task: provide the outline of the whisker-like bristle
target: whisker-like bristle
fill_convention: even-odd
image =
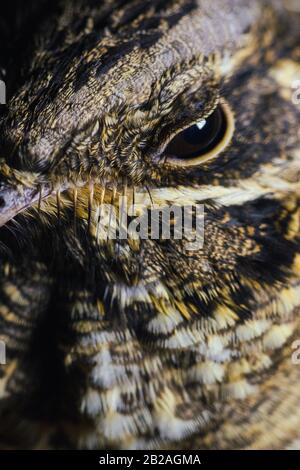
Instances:
[[[61,215],[61,193],[59,188],[56,193],[57,210],[57,216],[59,221],[60,221]]]
[[[151,203],[152,206],[154,206],[153,198],[152,197],[151,192],[148,186],[146,186],[146,189],[148,193]]]
[[[119,209],[121,214],[123,213],[124,207],[125,202],[127,198],[127,192],[128,188],[127,184],[127,180],[126,178],[123,187],[123,198],[121,206]],[[118,256],[120,256],[121,242],[121,240],[119,236],[118,245]],[[118,228],[121,229],[121,227]]]
[[[123,193],[124,203],[127,198],[128,187],[127,185],[127,181],[126,179],[123,187]],[[122,205],[122,210],[123,208],[123,203]]]
[[[116,186],[113,188],[111,200],[111,204],[109,216],[109,220],[107,232],[107,242],[109,238],[109,236],[111,225],[113,211],[115,198],[117,193],[117,188]]]
[[[92,181],[89,185],[89,194],[88,211],[88,231],[90,231],[91,227],[91,222],[93,205],[94,197],[94,184]]]
[[[135,188],[133,185],[132,190],[132,208],[134,212],[135,202]]]
[[[78,190],[76,186],[73,189],[73,217],[74,217],[73,221],[74,227],[74,232],[76,236],[77,230],[77,213],[78,195]]]
[[[98,243],[99,239],[99,233],[100,225],[102,214],[102,207],[104,200],[106,192],[106,182],[105,180],[103,187],[100,200],[100,210],[98,216],[97,224],[96,235],[96,240]]]
[[[40,186],[39,190],[39,194],[38,205],[38,212],[42,211],[41,210],[42,198],[42,191]]]

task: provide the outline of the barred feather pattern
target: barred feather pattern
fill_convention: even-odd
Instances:
[[[6,344],[7,363],[0,366],[0,440],[2,448],[74,448],[87,449],[222,448],[297,448],[299,441],[300,368],[291,362],[293,340],[299,339],[300,273],[299,227],[300,223],[299,107],[292,102],[291,80],[299,75],[299,17],[290,14],[281,1],[266,2],[189,0],[163,1],[55,1],[50,16],[35,33],[35,40],[21,84],[13,92],[7,115],[0,119],[0,202],[9,198],[26,202],[25,210],[6,221],[0,229],[0,340]],[[118,196],[124,194],[150,211],[153,204],[182,206],[205,204],[205,245],[197,251],[188,251],[188,240],[102,239],[99,235],[99,212],[103,201],[119,211]],[[194,168],[173,168],[164,161],[165,146],[179,131],[208,116],[223,98],[229,105],[235,118],[235,132],[229,147],[213,160]],[[115,222],[105,217],[106,229]]]

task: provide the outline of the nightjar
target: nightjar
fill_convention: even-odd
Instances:
[[[300,105],[300,11],[297,2],[280,0],[35,0],[28,2],[13,0],[0,19],[0,79],[7,96],[7,106],[1,105],[0,136],[0,338],[3,359],[0,368],[0,440],[2,448],[229,449],[297,448],[300,444],[300,367],[297,354],[300,296],[300,251],[299,244],[300,150],[299,139]],[[194,227],[178,236],[139,236],[139,230],[128,230],[127,237],[117,236],[126,222],[114,215],[122,213],[124,200],[132,210],[125,210],[131,228],[159,207],[157,221],[162,223],[162,211],[171,207],[175,210],[202,208],[203,240],[196,249],[190,247]],[[179,219],[170,214],[169,225],[173,229]]]

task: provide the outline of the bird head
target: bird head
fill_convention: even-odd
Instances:
[[[214,2],[211,19],[204,13],[195,19],[193,13],[197,3],[192,1],[166,5],[164,14],[153,7],[146,8],[138,26],[125,23],[125,10],[123,21],[108,15],[107,24],[97,28],[97,15],[103,17],[103,12],[98,9],[84,21],[80,28],[69,34],[63,26],[50,23],[42,27],[48,31],[35,53],[23,85],[10,100],[7,114],[1,123],[0,212],[1,226],[21,212],[39,205],[44,200],[75,191],[77,195],[93,187],[97,189],[105,187],[108,195],[113,190],[122,191],[125,185],[139,190],[186,186],[199,187],[210,182],[217,159],[231,144],[234,131],[234,115],[237,110],[222,97],[228,73],[235,69],[242,60],[241,48],[249,56],[252,50],[253,29],[259,13],[258,5],[240,1],[233,8],[223,9],[220,2]],[[62,16],[76,15],[76,7],[71,13],[67,7]]]

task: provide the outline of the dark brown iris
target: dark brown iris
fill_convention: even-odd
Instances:
[[[226,116],[221,106],[218,106],[214,112],[206,119],[188,128],[176,135],[176,137],[170,142],[165,151],[167,155],[180,159],[188,159],[200,157],[212,151],[223,139],[226,133],[227,125]]]

